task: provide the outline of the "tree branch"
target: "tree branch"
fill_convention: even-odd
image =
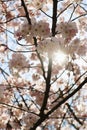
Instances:
[[[73,111],[68,103],[66,103],[67,106],[69,110],[72,114],[75,120],[81,125],[83,125],[83,124],[78,118]]]
[[[50,86],[51,75],[52,69],[52,60],[53,59],[49,58],[48,70],[46,82],[46,90],[45,91],[43,103],[40,111],[40,112],[41,117],[44,113],[45,108],[46,110],[47,101],[49,96]]]
[[[29,24],[31,25],[31,20],[29,16],[29,13],[25,4],[24,0],[21,0],[22,5],[24,8],[26,14],[26,18],[27,18]]]
[[[45,115],[48,116],[52,113],[63,104],[74,95],[87,83],[87,76],[84,81],[72,92],[62,100],[55,106]]]
[[[55,36],[56,32],[55,33],[57,19],[57,3],[58,1],[57,0],[53,0],[53,10],[52,23],[52,36]]]

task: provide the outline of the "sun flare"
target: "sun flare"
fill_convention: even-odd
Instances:
[[[67,55],[61,51],[59,49],[59,51],[54,53],[53,58],[54,62],[59,64],[60,65],[64,64],[67,60]]]

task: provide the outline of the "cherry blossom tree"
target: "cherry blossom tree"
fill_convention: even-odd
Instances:
[[[0,3],[0,130],[87,130],[87,67],[87,4],[87,0],[1,0]]]

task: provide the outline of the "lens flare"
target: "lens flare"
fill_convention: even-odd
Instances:
[[[59,50],[59,51],[54,53],[53,58],[54,62],[59,64],[60,65],[65,64],[67,62],[67,58],[68,58],[66,54]]]

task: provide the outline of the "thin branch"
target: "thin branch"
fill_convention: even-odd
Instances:
[[[74,21],[82,17],[87,15],[87,13],[83,14],[72,19],[71,21]]]
[[[51,81],[51,85],[55,83],[64,73],[66,70],[63,70],[61,74],[57,76],[56,77],[53,81],[52,83]]]
[[[87,10],[83,7],[80,5],[79,6],[87,13]]]
[[[1,28],[12,34],[14,34],[14,33],[7,29],[8,28],[2,27],[0,24],[0,28]]]
[[[60,124],[59,129],[60,129],[62,125],[64,120],[67,113],[68,112],[64,113],[63,118],[62,116],[62,120]]]
[[[72,87],[65,93],[64,94],[70,93],[69,92],[76,84],[87,72],[86,70],[82,75],[79,76],[77,80],[76,80],[74,84],[72,84]]]
[[[80,4],[87,6],[87,4],[83,3]]]
[[[75,11],[78,6],[79,5],[74,6],[73,4],[73,8],[74,7],[69,19],[69,21],[70,21]]]
[[[39,116],[39,115],[33,112],[28,111],[22,108],[14,106],[10,104],[5,104],[7,103],[0,102],[0,104],[5,106],[18,109],[28,113],[31,113],[35,115]]]
[[[87,59],[86,61],[83,57],[80,56],[83,61],[85,61],[85,63],[87,63]]]
[[[34,45],[35,44],[29,45],[19,43],[16,39],[16,43],[19,45],[25,47],[23,46],[27,47],[28,46],[29,47],[30,45],[30,47]]]
[[[54,117],[52,116],[52,117],[50,117],[50,119],[62,119],[63,118],[63,116],[54,116]],[[81,119],[84,120],[84,119],[87,119],[87,116],[83,116],[83,117],[82,116],[77,116],[78,119]],[[70,116],[65,116],[65,119],[72,119],[74,117],[70,115]],[[49,118],[49,117],[48,117]]]
[[[66,103],[67,106],[69,110],[72,114],[75,120],[81,125],[83,125],[83,124],[77,117],[74,111],[73,111],[68,103]]]
[[[19,107],[18,107],[8,104],[1,102],[0,103],[0,104],[4,105],[8,107],[15,108],[23,111],[28,112],[28,111]]]
[[[46,79],[44,67],[43,61],[40,55],[36,49],[36,52],[41,64],[41,68],[43,73],[43,76],[46,82]],[[37,46],[37,41],[36,37],[33,37],[34,41],[34,44],[36,48]]]
[[[0,22],[0,24],[4,24],[12,21],[19,18],[26,17],[24,16],[16,16],[18,17],[14,17],[6,21],[2,22]]]
[[[4,71],[6,70],[4,70],[0,67],[1,72],[6,74],[8,76],[10,75],[6,72]]]
[[[16,53],[17,52],[25,53],[32,52],[36,52],[36,50],[26,51],[17,51],[12,49],[8,47],[8,51],[9,50]]]
[[[21,92],[18,87],[17,90],[19,92],[20,96],[21,97],[23,102],[28,110],[29,110],[29,108],[22,94],[21,93]]]
[[[40,11],[50,18],[52,19],[52,17],[46,13],[41,9],[40,10]]]
[[[67,10],[73,3],[70,3],[67,7],[62,10],[57,16],[57,18]]]

